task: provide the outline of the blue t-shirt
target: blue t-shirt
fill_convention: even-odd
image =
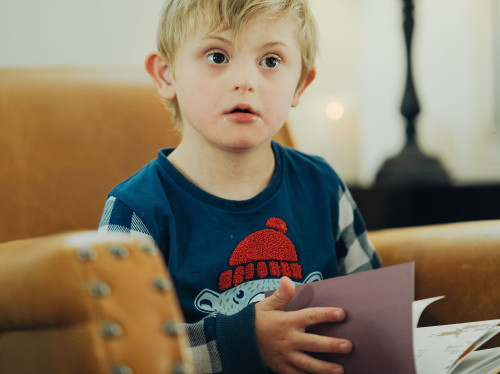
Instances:
[[[256,344],[253,322],[253,303],[262,299],[265,291],[277,288],[280,277],[286,275],[298,284],[379,267],[380,263],[367,237],[363,220],[346,187],[331,167],[320,157],[308,155],[273,142],[272,147],[275,158],[275,170],[268,186],[252,199],[241,201],[226,200],[210,194],[195,186],[166,159],[173,149],[165,149],[159,152],[158,157],[133,176],[114,188],[110,193],[100,225],[100,231],[124,231],[136,235],[150,235],[162,252],[173,280],[187,323],[193,325],[192,334],[199,335],[203,330],[205,344],[212,342],[220,363],[210,353],[211,367],[204,372],[228,372],[237,365],[247,365],[237,360],[250,360],[238,351],[243,347],[257,352],[250,353],[251,371],[262,367]],[[230,334],[238,335],[237,343]]]

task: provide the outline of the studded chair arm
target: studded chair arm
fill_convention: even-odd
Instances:
[[[111,235],[101,235],[94,232],[77,232],[0,244],[0,374],[26,374],[37,373],[66,374],[80,373],[105,374],[141,374],[180,373],[192,371],[184,334],[176,328],[183,320],[173,285],[159,252],[152,242]]]

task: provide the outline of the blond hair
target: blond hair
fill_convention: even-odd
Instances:
[[[318,45],[317,27],[307,0],[166,0],[160,18],[157,35],[158,51],[175,72],[174,61],[179,48],[189,35],[195,30],[197,25],[204,21],[208,26],[207,33],[228,30],[232,30],[235,42],[239,39],[249,21],[257,16],[263,16],[276,19],[291,19],[296,27],[295,32],[297,41],[301,52],[302,64],[301,75],[297,87],[304,80],[309,71],[314,68]],[[176,98],[165,103],[171,110],[179,125],[181,113]]]

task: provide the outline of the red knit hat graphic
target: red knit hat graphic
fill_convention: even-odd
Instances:
[[[302,268],[297,262],[298,259],[295,247],[288,237],[284,235],[287,231],[287,226],[285,222],[278,218],[269,218],[266,222],[267,229],[260,230],[251,234],[241,241],[233,252],[229,260],[229,265],[236,268],[227,270],[221,273],[219,277],[219,287],[222,292],[233,286],[237,286],[245,280],[253,279],[257,276],[259,278],[264,278],[269,275],[276,277],[287,276],[294,279],[302,279]]]

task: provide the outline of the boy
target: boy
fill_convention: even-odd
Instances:
[[[342,321],[346,315],[340,308],[311,308],[295,312],[281,311],[293,296],[295,283],[302,283],[378,267],[380,263],[367,238],[363,221],[345,186],[324,160],[288,149],[271,140],[285,122],[290,108],[298,105],[300,97],[315,77],[314,61],[317,47],[315,24],[306,0],[168,0],[163,11],[158,34],[159,51],[146,57],[146,69],[156,84],[160,97],[170,103],[183,136],[178,148],[159,151],[159,157],[110,192],[100,226],[101,231],[121,231],[152,237],[162,251],[175,285],[186,320],[189,339],[197,371],[205,373],[260,373],[269,370],[279,373],[342,373],[341,366],[313,358],[304,352],[349,353],[353,346],[348,340],[305,334],[305,327],[317,323]],[[277,288],[275,295],[263,300],[263,292]]]

